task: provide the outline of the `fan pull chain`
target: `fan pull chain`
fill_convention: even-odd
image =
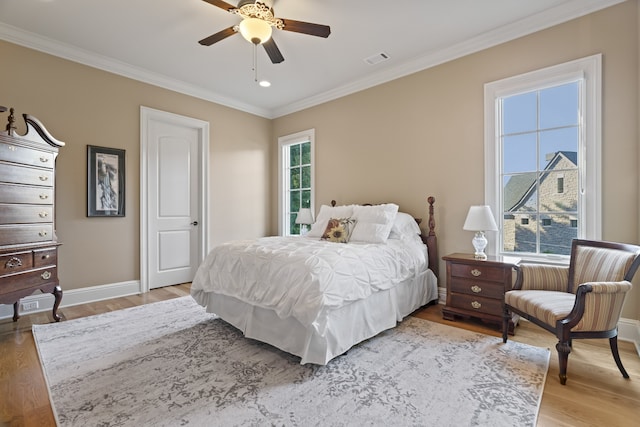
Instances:
[[[257,77],[258,73],[257,66],[257,44],[254,43],[253,46],[253,66],[254,76],[254,80],[257,84],[258,80]]]

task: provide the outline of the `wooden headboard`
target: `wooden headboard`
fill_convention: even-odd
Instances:
[[[427,201],[429,206],[428,211],[429,214],[427,223],[428,229],[426,236],[424,231],[422,231],[420,236],[422,240],[427,247],[428,251],[428,265],[437,278],[439,278],[439,261],[437,243],[437,237],[435,231],[434,204],[436,199],[432,196],[428,196]],[[422,218],[414,218],[419,225],[422,223]],[[332,199],[331,204],[332,208],[336,206],[336,201]],[[367,206],[372,204],[363,204]]]

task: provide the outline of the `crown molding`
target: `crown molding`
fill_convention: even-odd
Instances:
[[[0,39],[75,62],[163,88],[266,118],[272,119],[296,112],[418,72],[441,64],[559,24],[620,3],[627,0],[573,0],[532,16],[443,49],[430,52],[422,56],[331,90],[273,109],[266,109],[238,101],[167,76],[144,69],[37,35],[0,22]]]

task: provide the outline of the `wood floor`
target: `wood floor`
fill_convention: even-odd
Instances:
[[[631,343],[620,342],[621,358],[631,378],[626,381],[620,374],[610,353],[607,340],[576,340],[569,361],[567,386],[559,384],[557,359],[554,347],[555,341],[552,335],[525,321],[516,328],[516,335],[510,339],[552,349],[552,355],[539,415],[538,426],[592,426],[623,427],[640,425],[640,358]],[[0,427],[36,426],[43,427],[55,425],[47,390],[31,331],[31,325],[51,322],[51,313],[38,313],[22,317],[16,324],[9,319],[0,322]],[[189,294],[189,283],[154,290],[146,294],[63,308],[59,310],[63,321],[187,295]],[[501,336],[496,327],[471,320],[453,322],[442,320],[441,307],[436,305],[418,310],[414,315],[421,318],[492,335]]]

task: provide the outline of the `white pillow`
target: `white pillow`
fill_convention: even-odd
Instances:
[[[421,231],[419,226],[414,217],[406,213],[398,212],[393,223],[389,237],[391,239],[402,239],[407,237],[412,238],[416,235],[420,235]]]
[[[337,206],[333,207],[326,205],[322,205],[314,223],[306,236],[321,238],[324,233],[328,223],[331,218],[348,218],[352,216],[353,209],[353,205]]]
[[[354,205],[351,217],[357,221],[351,236],[350,241],[364,242],[369,243],[385,243],[388,238],[398,210],[398,205],[394,204],[384,204],[380,205],[366,206]]]

